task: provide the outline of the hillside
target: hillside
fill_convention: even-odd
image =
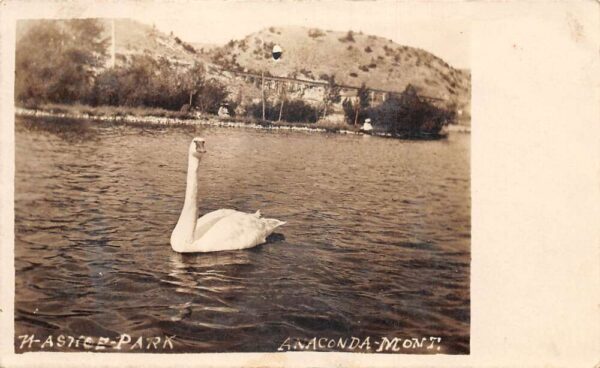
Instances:
[[[168,35],[160,31],[153,26],[148,25],[129,19],[115,19],[115,33],[117,62],[122,62],[132,55],[139,54],[147,54],[157,57],[165,57],[176,64],[185,65],[190,65],[199,60],[208,61],[201,57],[200,51],[195,49],[195,47],[172,34]],[[105,37],[111,37],[111,20],[101,20],[105,27]]]
[[[112,27],[114,21],[116,64],[121,65],[128,63],[134,55],[148,55],[154,58],[166,58],[174,64],[185,68],[199,62],[204,63],[209,78],[213,78],[226,85],[232,99],[247,103],[261,97],[259,86],[247,83],[226,71],[230,70],[254,72],[258,74],[263,71],[270,75],[315,80],[326,80],[334,75],[337,83],[357,87],[364,83],[371,88],[401,92],[409,84],[415,86],[420,94],[444,99],[446,107],[455,105],[462,114],[461,123],[470,125],[470,71],[454,68],[438,57],[424,50],[400,45],[390,40],[362,33],[326,31],[301,27],[271,27],[249,35],[240,40],[233,40],[225,45],[191,43],[180,39],[176,35],[163,33],[154,26],[127,19],[99,19],[104,29],[101,36],[109,40],[108,49],[110,54],[112,37]],[[65,26],[65,20],[24,20],[17,23],[17,42],[34,24],[42,22],[54,22],[61,27]],[[283,55],[280,61],[274,62],[271,57],[271,50],[276,43],[283,48]]]
[[[162,56],[167,58],[171,61],[184,65],[193,64],[194,61],[203,59],[192,45],[181,40],[174,35],[168,35],[158,30],[153,26],[148,25],[129,19],[114,19],[116,47],[116,59],[117,63],[122,63],[133,55],[138,54],[148,54],[154,57]],[[16,40],[17,42],[34,26],[41,23],[49,23],[51,22],[60,27],[64,27],[66,20],[20,20],[17,24]],[[112,24],[113,20],[107,19],[97,19],[105,29],[101,35],[109,40],[109,53],[111,44],[112,32]]]
[[[227,45],[210,51],[212,61],[228,69],[253,71],[258,72],[264,70],[273,75],[319,80],[334,74],[337,83],[355,86],[365,83],[372,88],[394,91],[401,91],[409,84],[414,85],[421,94],[446,99],[449,105],[453,103],[468,114],[470,106],[470,73],[452,67],[439,57],[420,49],[399,45],[390,40],[375,36],[352,32],[338,32],[300,27],[271,27],[249,35],[241,40],[232,40]],[[275,63],[271,60],[270,53],[274,44],[280,45],[284,51],[281,61]]]

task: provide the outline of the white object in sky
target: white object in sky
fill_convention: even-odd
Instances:
[[[273,49],[272,50],[272,56],[275,61],[279,60],[282,54],[282,48],[278,45],[274,45]]]
[[[184,204],[178,221],[171,235],[170,243],[174,251],[183,253],[192,252],[209,252],[225,250],[236,250],[250,248],[266,242],[266,238],[278,227],[286,223],[275,219],[266,219],[261,217],[260,210],[253,214],[227,209],[216,210],[198,218],[198,181],[199,165],[202,154],[206,152],[204,146],[205,141],[201,138],[194,138],[189,148],[188,155],[188,165],[187,180]]]

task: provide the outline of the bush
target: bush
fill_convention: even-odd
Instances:
[[[338,40],[341,42],[355,42],[354,35],[353,31],[349,30],[346,35]]]
[[[315,80],[316,79],[312,71],[303,68],[299,70],[299,73],[303,75],[307,78],[313,80]]]
[[[335,79],[335,75],[332,74],[330,77],[326,78],[327,82],[327,86],[324,88],[323,101],[323,118],[329,113],[330,106],[341,101],[341,87],[337,85]]]
[[[103,26],[101,22],[91,19],[63,21],[49,20],[28,21],[31,26],[16,45],[15,85],[15,98],[17,103],[26,104],[35,104],[48,102],[69,103],[85,99],[91,88],[95,71],[102,67],[106,61],[108,40],[102,37]]]
[[[187,51],[196,54],[197,52],[194,47],[187,43],[183,43],[183,48]]]
[[[362,122],[367,116],[365,110],[359,109],[357,103],[353,103],[350,99],[346,98],[342,103],[343,111],[344,109],[344,116],[347,123],[351,125],[357,124]]]
[[[292,100],[284,102],[282,113],[282,120],[293,123],[315,123],[318,119],[318,109],[301,100]],[[265,105],[265,116],[266,120],[275,121],[279,121],[279,114],[281,106],[280,103],[274,103],[267,101]],[[262,102],[247,105],[246,110],[246,114],[257,119],[262,119]]]
[[[312,38],[317,38],[325,36],[325,33],[323,32],[319,29],[310,29],[308,32],[308,36]]]
[[[219,108],[223,102],[225,102],[229,94],[226,88],[226,86],[215,80],[209,80],[202,84],[194,96],[193,105],[197,107],[201,111],[206,113],[215,114],[217,113]]]
[[[344,114],[345,119],[348,124],[353,123],[354,119],[355,110],[351,100],[347,98],[345,98],[342,103],[342,106]]]
[[[390,96],[383,104],[366,110],[366,115],[370,118],[375,129],[390,133],[394,136],[400,137],[415,138],[427,136],[437,136],[445,125],[452,123],[455,119],[455,111],[440,108],[420,99],[413,86],[409,85],[399,96],[395,95]]]
[[[144,56],[134,56],[130,64],[112,69],[108,69],[98,75],[95,81],[94,87],[86,102],[95,105],[130,106],[158,107],[169,110],[180,110],[183,105],[190,103],[190,94],[192,102],[190,107],[195,107],[206,113],[217,113],[219,106],[227,98],[228,93],[224,85],[215,80],[205,80],[204,66],[198,64],[188,70],[175,68],[170,62],[164,59],[156,60],[144,54]]]

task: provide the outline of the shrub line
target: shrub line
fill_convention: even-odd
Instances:
[[[203,115],[199,115],[195,116],[190,114],[185,117],[163,117],[151,115],[142,115],[124,114],[118,113],[109,115],[84,113],[75,113],[67,110],[76,110],[67,105],[60,108],[61,112],[57,112],[56,109],[39,107],[33,108],[15,107],[15,114],[18,116],[35,117],[48,117],[79,120],[90,120],[108,122],[114,122],[128,124],[136,124],[145,123],[155,125],[201,125],[219,127],[248,128],[254,129],[277,130],[286,130],[325,133],[333,133],[363,135],[362,132],[343,129],[339,129],[316,127],[308,127],[307,124],[292,124],[279,122],[261,121],[257,121],[237,118],[231,119],[224,119]]]

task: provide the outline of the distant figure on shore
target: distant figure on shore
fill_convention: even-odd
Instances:
[[[364,132],[370,132],[373,130],[373,126],[371,124],[371,120],[370,118],[366,118],[364,124],[361,126],[360,130]]]
[[[228,117],[230,116],[228,106],[227,104],[222,104],[219,108],[218,112],[218,116],[221,117]]]

